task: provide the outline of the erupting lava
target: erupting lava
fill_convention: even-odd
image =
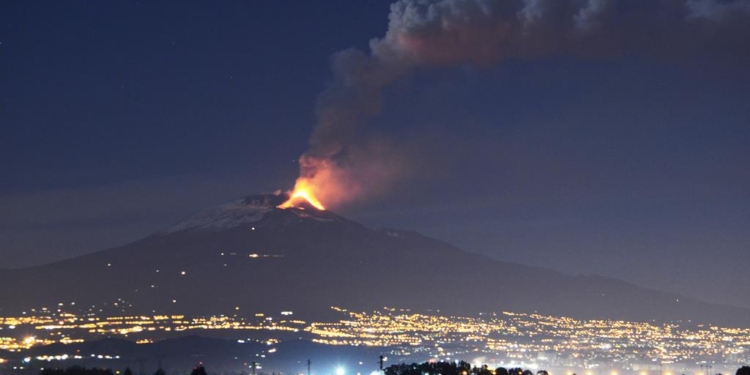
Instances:
[[[300,178],[295,185],[295,189],[290,195],[288,200],[277,207],[283,209],[297,207],[301,201],[306,202],[319,210],[325,210],[325,208],[320,201],[316,198],[312,192],[313,189],[310,187],[306,180]]]

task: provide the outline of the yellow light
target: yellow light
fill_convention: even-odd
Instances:
[[[325,210],[325,208],[321,202],[314,196],[312,187],[306,179],[298,179],[295,185],[294,192],[290,196],[288,200],[277,207],[283,209],[295,207],[296,204],[301,201],[305,201],[320,211]]]

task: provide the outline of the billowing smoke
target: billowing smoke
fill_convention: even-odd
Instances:
[[[670,60],[685,60],[700,55],[721,58],[748,58],[750,47],[750,0],[440,0],[401,0],[391,5],[388,29],[384,37],[371,40],[368,51],[352,49],[337,53],[332,57],[333,83],[320,95],[317,112],[318,121],[310,140],[310,149],[301,156],[301,177],[324,203],[338,205],[383,192],[395,181],[412,172],[408,157],[401,148],[368,139],[367,125],[381,110],[384,100],[384,89],[422,67],[473,65],[491,66],[507,59],[537,59],[555,56],[568,56],[591,59],[632,56]]]

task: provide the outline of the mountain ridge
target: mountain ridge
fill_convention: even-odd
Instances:
[[[570,275],[547,269],[496,260],[411,231],[386,228],[372,229],[328,211],[321,211],[309,206],[281,209],[274,207],[286,197],[280,194],[250,196],[224,206],[230,213],[196,214],[170,227],[177,230],[163,230],[129,244],[49,264],[1,272],[5,277],[16,282],[0,284],[0,300],[7,301],[0,308],[2,314],[58,303],[74,302],[84,306],[97,306],[117,300],[128,301],[135,313],[220,314],[239,308],[243,311],[292,311],[313,319],[331,317],[330,305],[365,311],[386,306],[421,309],[439,309],[447,313],[470,314],[480,311],[534,311],[550,315],[644,321],[694,320],[734,325],[748,324],[750,311],[737,307],[716,305],[598,275]]]

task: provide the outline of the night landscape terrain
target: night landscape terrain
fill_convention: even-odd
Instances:
[[[750,286],[745,277],[750,254],[750,0],[380,0],[308,2],[280,1],[39,1],[0,2],[0,375],[693,375],[750,374]]]
[[[247,197],[236,202],[198,213],[171,227],[128,245],[42,266],[5,271],[2,277],[15,282],[1,286],[0,297],[6,302],[2,312],[15,316],[30,309],[60,302],[85,307],[127,300],[121,312],[129,315],[158,314],[217,315],[237,309],[254,313],[292,311],[306,320],[329,317],[331,305],[358,311],[368,311],[385,306],[423,310],[435,309],[449,314],[469,315],[481,312],[512,310],[587,319],[607,319],[641,321],[696,321],[731,326],[750,325],[750,310],[709,304],[678,295],[655,291],[597,275],[571,276],[551,270],[504,262],[461,250],[449,244],[412,232],[395,229],[371,229],[329,211],[320,211],[309,205],[287,209],[276,209],[287,197],[270,194]]]

